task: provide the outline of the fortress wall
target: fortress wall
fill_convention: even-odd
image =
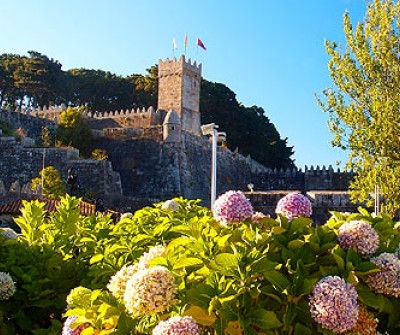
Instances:
[[[143,108],[142,109],[138,108],[136,109],[106,112],[100,112],[88,113],[85,117],[87,121],[92,129],[117,128],[148,128],[157,125],[161,125],[165,116],[166,112],[161,110],[155,111],[154,107],[149,107],[147,110]]]
[[[312,219],[318,224],[324,224],[330,217],[330,211],[349,212],[357,212],[357,208],[363,204],[354,204],[350,202],[350,196],[348,191],[310,191],[306,193],[306,195],[312,203],[313,209]],[[267,214],[271,215],[271,217],[276,217],[275,210],[277,203],[281,198],[290,193],[296,190],[275,190],[273,191],[267,191],[263,192],[259,191],[253,192],[245,192],[246,196],[251,202],[255,210]]]
[[[41,136],[42,130],[45,127],[47,127],[54,130],[56,128],[56,124],[52,121],[48,119],[38,117],[36,114],[26,114],[22,113],[3,110],[0,109],[0,119],[4,120],[10,124],[15,129],[21,128],[25,131],[27,136],[33,138],[37,138]]]
[[[282,170],[270,169],[266,172],[262,171],[255,173],[253,178],[255,187],[254,188],[258,190],[299,190],[303,192],[306,192],[310,190],[324,190],[343,191],[348,190],[350,182],[354,176],[353,172],[339,171],[341,170],[334,171],[330,165],[327,169],[324,165],[321,169],[318,165],[315,169],[312,165],[309,169],[306,165],[304,173],[301,169],[296,169],[298,168]]]
[[[162,143],[148,139],[124,141],[115,141],[102,138],[96,139],[96,147],[107,150],[109,158],[115,168],[120,174],[124,195],[131,197],[164,200],[178,196],[182,196],[193,199],[203,199],[205,204],[209,204],[210,195],[211,161],[211,143],[203,138],[184,133],[182,143]],[[245,189],[251,178],[251,171],[245,157],[233,153],[228,149],[218,148],[217,190],[219,194],[231,189]]]
[[[149,139],[145,139],[138,141],[131,140],[121,141],[103,138],[99,138],[95,140],[95,148],[104,149],[107,151],[109,159],[118,173],[120,174],[123,193],[126,196],[138,198],[153,198],[168,197],[174,194],[179,194],[180,189],[175,182],[175,178],[170,176],[167,167],[176,165],[176,159],[173,154],[168,155],[162,152],[162,143]]]
[[[79,151],[76,149],[52,147],[48,148],[38,147],[24,147],[12,137],[0,137],[0,171],[2,171],[1,178],[6,189],[10,188],[11,184],[17,181],[21,184],[25,184],[29,182],[34,178],[39,176],[39,172],[43,169],[43,166],[54,166],[59,172],[63,180],[66,181],[68,168],[74,167],[78,172],[81,184],[85,189],[101,195],[110,193],[122,194],[119,177],[113,170],[111,163],[109,161],[91,160],[83,160],[79,159]]]

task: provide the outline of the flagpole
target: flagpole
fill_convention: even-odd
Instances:
[[[188,40],[187,35],[187,33],[185,33],[184,46],[185,44],[185,56],[186,58],[187,44]]]

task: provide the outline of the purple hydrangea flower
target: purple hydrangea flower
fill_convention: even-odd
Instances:
[[[198,326],[194,320],[191,316],[186,316],[182,317],[180,316],[172,317],[165,321],[161,321],[153,330],[152,335],[199,335],[199,330]]]
[[[229,191],[219,196],[214,204],[213,213],[215,218],[222,223],[228,224],[232,224],[236,222],[240,222],[252,217],[253,213],[253,208],[250,202],[241,191]]]
[[[337,333],[341,333],[351,329],[356,325],[358,316],[357,292],[353,285],[347,283],[341,278],[337,276],[329,276],[324,278],[323,278],[316,284],[311,293],[309,299],[310,312],[314,320],[324,328],[329,329]]]
[[[376,252],[379,247],[379,236],[371,225],[363,221],[351,221],[343,224],[339,229],[338,239],[340,246],[344,249],[354,248],[359,254],[363,256],[367,256],[371,255]]]
[[[366,281],[370,288],[372,288],[375,292],[384,294],[389,296],[400,297],[400,259],[393,254],[387,253],[383,253],[375,257],[370,259],[371,262],[380,267],[380,272],[372,273],[366,276]]]
[[[71,327],[77,318],[77,316],[70,316],[65,320],[64,325],[62,331],[62,335],[80,335],[83,330],[89,326],[89,324],[84,324],[80,325],[74,329],[72,328]]]
[[[305,196],[299,193],[288,193],[285,197],[284,197],[279,200],[276,207],[276,213],[281,214],[286,217],[290,220],[295,217],[310,217],[312,213],[312,206],[310,200]]]

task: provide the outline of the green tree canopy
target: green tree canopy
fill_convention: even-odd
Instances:
[[[232,150],[236,150],[245,155],[249,155],[256,160],[268,167],[275,168],[291,168],[295,166],[291,157],[293,153],[293,148],[287,146],[287,139],[281,139],[280,135],[265,113],[264,109],[258,106],[246,107],[239,103],[236,98],[236,94],[225,85],[220,83],[214,83],[203,79],[201,90],[200,107],[202,122],[204,124],[213,122],[219,125],[221,130],[227,132],[227,146]]]
[[[82,69],[71,69],[65,73],[67,89],[66,88],[65,96],[68,102],[76,106],[86,105],[87,108],[94,111],[105,111],[130,108],[134,105],[134,84],[125,78],[118,76],[107,71]]]
[[[79,149],[83,156],[89,156],[92,148],[92,137],[90,127],[84,119],[83,114],[83,108],[69,107],[61,113],[60,120],[57,129],[56,138],[62,145],[69,146]]]
[[[23,67],[23,59],[21,56],[13,54],[0,54],[0,95],[1,93],[0,102],[0,106],[5,102],[12,104],[14,104],[17,98],[21,96],[19,91],[15,82],[15,73],[18,69]]]
[[[61,178],[59,173],[57,169],[53,166],[48,166],[39,172],[39,177],[33,178],[31,185],[32,189],[34,190],[38,188],[38,186],[42,187],[43,195],[45,198],[59,200],[60,198],[65,196],[65,185]]]
[[[148,73],[144,76],[142,75],[131,75],[128,79],[134,83],[135,87],[135,98],[137,106],[157,106],[158,92],[158,67],[159,66],[155,65],[145,70]]]
[[[329,112],[329,127],[334,136],[332,144],[349,152],[347,167],[355,172],[356,176],[351,185],[352,199],[358,201],[372,201],[371,195],[374,191],[375,185],[379,186],[385,201],[383,208],[386,212],[393,214],[400,208],[400,112],[400,38],[399,34],[400,22],[400,3],[392,0],[374,0],[367,8],[365,19],[354,28],[348,13],[344,14],[344,30],[346,41],[346,47],[340,47],[334,42],[326,41],[326,49],[330,58],[328,67],[335,87],[323,91],[324,99],[318,100],[324,111]]]

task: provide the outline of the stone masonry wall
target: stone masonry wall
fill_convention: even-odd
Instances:
[[[167,60],[165,61],[159,60],[158,67],[158,78],[159,82],[158,101],[158,109],[169,111],[169,110],[174,109],[181,119],[182,130],[194,134],[200,134],[200,120],[199,105],[202,65],[195,62],[192,64],[190,60],[186,61],[183,55],[178,59]]]
[[[119,175],[113,171],[111,163],[107,161],[94,160],[88,159],[84,160],[79,159],[79,151],[76,149],[62,148],[24,147],[12,137],[0,137],[0,163],[1,179],[3,180],[5,188],[8,189],[16,180],[21,184],[26,184],[39,175],[44,166],[54,166],[60,173],[63,180],[66,181],[68,168],[74,167],[78,172],[81,184],[86,190],[101,196],[107,194],[122,194]]]
[[[184,133],[184,137],[194,137],[178,143],[162,143],[146,139],[138,141],[115,141],[102,138],[96,139],[96,147],[107,151],[110,160],[115,168],[119,172],[124,195],[129,197],[153,199],[154,201],[163,200],[178,196],[194,199],[202,199],[205,205],[209,205],[210,193],[211,159],[211,143],[206,139]],[[245,189],[251,178],[251,169],[245,157],[233,153],[227,149],[219,148],[217,168],[217,193],[220,194],[231,189]]]
[[[304,173],[301,169],[291,169],[283,170],[269,169],[266,171],[261,171],[253,175],[253,182],[256,190],[299,190],[303,192],[311,190],[327,190],[342,191],[347,190],[354,175],[352,172],[340,171],[339,168],[336,172],[330,165],[327,169],[324,165],[321,169],[318,165],[315,169],[312,165],[309,169],[306,165]]]
[[[326,222],[330,216],[330,211],[349,212],[357,212],[357,208],[362,204],[354,204],[350,202],[350,197],[348,191],[310,191],[304,194],[310,199],[313,209],[312,218],[316,224],[321,224]],[[273,191],[267,191],[245,192],[246,196],[250,201],[256,211],[271,215],[271,217],[276,217],[275,210],[277,204],[280,199],[289,193],[293,192],[293,190],[290,191],[286,190],[275,190]]]

